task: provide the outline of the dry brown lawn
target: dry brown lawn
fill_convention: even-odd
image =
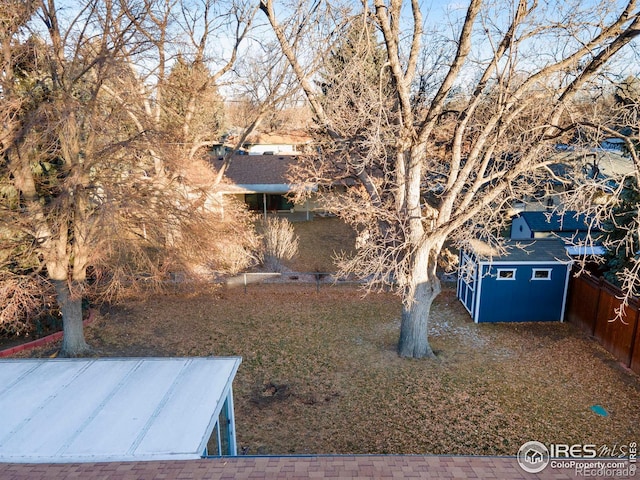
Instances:
[[[354,249],[355,239],[355,233],[352,228],[336,218],[328,218],[317,217],[311,222],[297,222],[293,223],[296,234],[299,238],[300,249],[298,255],[290,261],[285,262],[285,266],[289,269],[296,272],[332,272],[336,271],[335,262],[335,257],[342,252],[349,253]]]
[[[238,443],[241,451],[248,454],[383,453],[514,455],[523,442],[534,439],[549,443],[592,443],[604,446],[640,440],[640,380],[622,367],[603,349],[570,325],[561,323],[474,325],[450,289],[445,291],[435,303],[431,323],[431,341],[438,354],[438,360],[401,360],[394,351],[399,327],[399,300],[388,294],[376,294],[363,298],[355,286],[324,286],[318,294],[313,284],[253,284],[247,290],[221,288],[160,296],[104,310],[87,330],[87,337],[99,356],[162,356],[237,355],[244,358],[234,384]],[[40,356],[55,354],[56,345],[29,353]],[[598,416],[589,407],[602,405],[610,415]]]

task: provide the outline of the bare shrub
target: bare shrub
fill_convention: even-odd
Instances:
[[[0,336],[27,336],[35,330],[35,324],[38,318],[49,313],[54,303],[54,291],[51,285],[40,277],[20,275],[7,271],[0,271]]]
[[[167,289],[171,290],[196,283],[208,282],[217,275],[234,275],[260,261],[262,246],[255,228],[255,217],[239,202],[228,199],[224,201],[224,213],[217,209],[218,205],[211,201],[186,209],[175,211],[170,221],[147,222],[142,227],[130,222],[126,231],[121,229],[119,234],[102,229],[108,240],[101,256],[92,262],[92,282],[85,294],[100,302],[118,302],[130,298],[141,298]],[[113,220],[112,224],[121,226],[127,222]],[[160,219],[160,211],[156,217]]]
[[[209,258],[204,263],[213,272],[226,275],[235,275],[244,270],[259,263],[263,249],[260,237],[255,227],[256,215],[249,211],[243,203],[228,198],[224,200],[224,215],[222,219],[214,216],[209,233]]]
[[[267,268],[274,271],[282,271],[282,260],[290,260],[295,257],[298,253],[299,240],[296,234],[293,226],[287,219],[275,217],[270,217],[262,221],[261,228],[264,251],[263,254],[263,265]]]

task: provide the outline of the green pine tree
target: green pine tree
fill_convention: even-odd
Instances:
[[[605,264],[603,275],[608,281],[618,286],[623,286],[625,273],[631,269],[639,251],[638,225],[638,207],[640,203],[640,192],[635,178],[630,177],[625,180],[623,189],[620,195],[618,204],[613,208],[611,219],[603,225],[603,229],[606,233],[608,242],[612,245],[605,256]]]

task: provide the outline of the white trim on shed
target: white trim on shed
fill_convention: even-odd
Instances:
[[[207,443],[214,431],[219,432],[218,420],[222,414],[226,418],[223,431],[228,454],[236,455],[235,426],[233,411],[232,382],[241,361],[239,357],[197,357],[191,358],[13,359],[0,361],[0,462],[29,463],[54,463],[197,459],[206,454]]]

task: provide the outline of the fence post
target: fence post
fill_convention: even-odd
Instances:
[[[320,289],[320,283],[323,278],[327,275],[330,275],[327,273],[321,272],[319,271],[315,271],[314,274],[316,282],[316,293],[319,293]]]
[[[635,351],[636,340],[638,333],[639,329],[637,324],[640,323],[640,310],[635,310],[636,315],[635,316],[635,323],[633,331],[631,338],[631,343],[630,347],[629,360],[627,366],[629,369],[632,364]]]

